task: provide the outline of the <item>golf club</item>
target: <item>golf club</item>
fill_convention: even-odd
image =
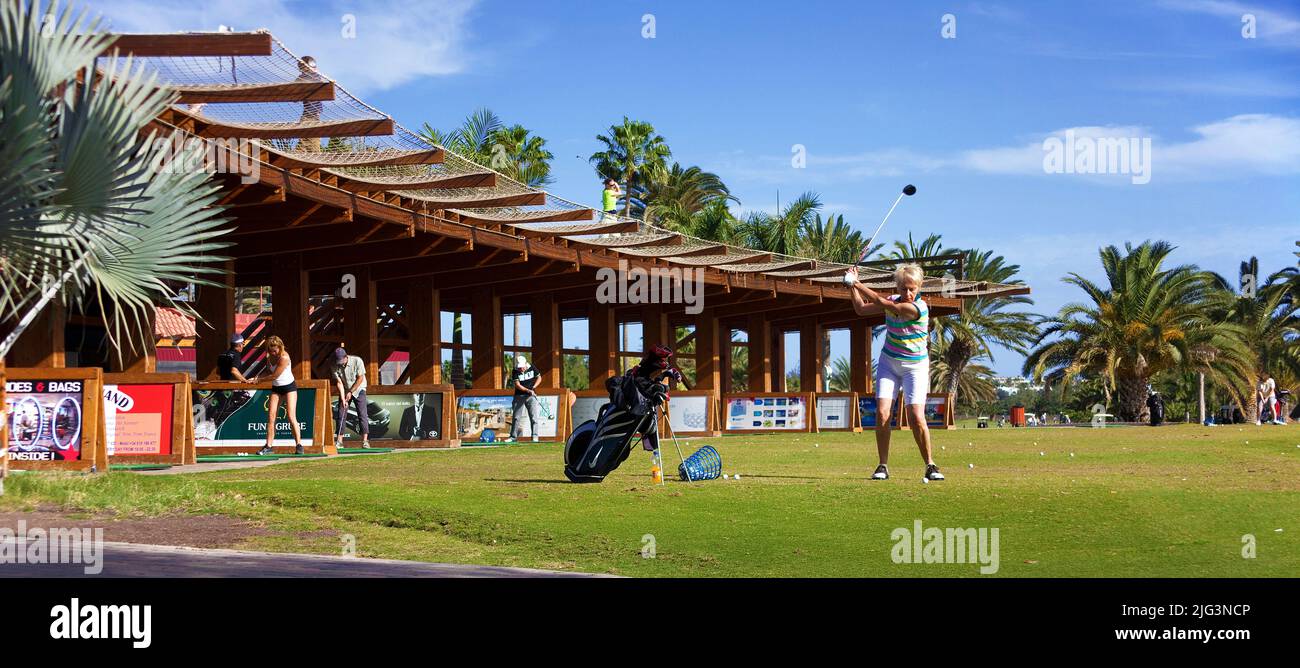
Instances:
[[[878,227],[863,247],[858,262],[860,263],[865,261],[873,242],[898,204],[904,196],[910,196],[914,195],[916,191],[916,187],[911,184],[907,184],[903,189],[895,201]]]

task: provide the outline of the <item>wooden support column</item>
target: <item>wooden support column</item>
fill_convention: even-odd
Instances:
[[[617,368],[616,358],[618,346],[617,335],[617,322],[613,308],[609,304],[594,303],[589,312],[589,334],[588,338],[589,356],[590,389],[603,389],[606,380],[614,375]]]
[[[713,309],[704,309],[696,318],[695,338],[696,342],[696,380],[695,389],[705,389],[720,392],[722,387],[723,360],[719,337],[720,329],[718,320]]]
[[[410,339],[408,377],[412,384],[438,384],[442,382],[441,345],[441,319],[440,290],[436,288],[433,276],[423,276],[408,281],[408,295],[405,308]]]
[[[784,332],[775,327],[770,333],[771,359],[771,392],[787,392],[785,369],[785,361],[786,353]]]
[[[198,285],[195,307],[200,319],[196,324],[197,337],[196,346],[196,378],[200,380],[217,380],[218,376],[216,361],[219,355],[229,348],[230,337],[236,333],[235,309],[234,260],[222,262],[222,274],[210,278],[219,285]]]
[[[873,390],[873,381],[871,351],[871,329],[866,319],[861,319],[850,324],[850,391],[857,392],[861,394],[870,394]]]
[[[642,327],[643,337],[642,352],[649,351],[654,345],[662,345],[671,348],[675,342],[674,334],[671,330],[667,316],[660,304],[649,304],[642,308]]]
[[[558,388],[562,386],[561,324],[558,307],[552,293],[538,293],[530,299],[532,342],[532,363],[540,375],[538,387],[551,388]]]
[[[351,284],[343,286],[345,292],[341,293],[344,310],[344,346],[350,355],[360,356],[365,363],[367,382],[379,384],[379,368],[383,361],[379,359],[377,319],[378,314],[377,283],[371,276],[369,264],[345,271],[345,277],[349,275],[354,279]]]
[[[488,286],[475,289],[471,308],[472,346],[471,362],[472,384],[473,389],[501,389],[503,385],[503,363],[504,359],[502,314],[500,297]]]
[[[156,311],[151,309],[146,314],[143,326],[147,333],[143,342],[137,341],[133,343],[125,340],[120,341],[120,351],[109,351],[109,360],[110,368],[115,372],[140,373],[154,373],[157,369],[155,327]]]
[[[302,380],[312,378],[312,368],[308,313],[308,272],[304,270],[300,253],[292,253],[276,257],[272,261],[272,321],[271,334],[280,337],[285,343],[285,349],[290,358],[295,379]]]
[[[56,301],[51,301],[19,337],[7,357],[8,366],[19,368],[62,368],[66,366],[65,346],[66,308]]]
[[[770,329],[767,319],[761,312],[749,315],[747,335],[749,343],[748,360],[748,392],[771,392],[771,352]]]
[[[800,392],[821,392],[823,388],[822,327],[813,317],[802,320],[799,333],[800,337]]]

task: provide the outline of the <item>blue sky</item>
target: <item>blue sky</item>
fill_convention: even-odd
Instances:
[[[598,148],[594,136],[626,116],[652,122],[682,163],[717,172],[741,201],[740,210],[770,209],[806,190],[819,193],[826,207],[869,235],[903,184],[915,183],[920,191],[900,206],[881,235],[884,240],[939,232],[947,245],[993,249],[1022,267],[1040,312],[1052,312],[1079,295],[1059,282],[1067,271],[1098,279],[1097,247],[1159,237],[1180,246],[1174,258],[1233,276],[1240,260],[1255,254],[1268,272],[1294,262],[1300,223],[1300,7],[1294,2],[1147,0],[1092,2],[604,2],[360,2],[264,0],[157,5],[143,0],[97,0],[87,3],[122,31],[271,28],[296,53],[316,56],[323,72],[413,130],[425,122],[449,129],[479,105],[546,138],[555,156],[553,193],[595,206],[600,188],[585,158]],[[1135,184],[1128,175],[1048,174],[1042,169],[1043,140],[1070,129],[1083,136],[1148,138],[1151,142],[1150,183]],[[1002,373],[1017,373],[1022,359],[1006,352],[992,365]],[[341,39],[343,15],[356,16],[356,40]],[[806,168],[790,164],[795,145],[806,148]],[[945,14],[955,30],[955,38],[944,39]]]

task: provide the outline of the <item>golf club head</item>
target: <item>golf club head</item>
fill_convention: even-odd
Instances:
[[[911,196],[916,193],[916,188],[913,184],[909,184],[904,187],[902,191],[904,195]]]

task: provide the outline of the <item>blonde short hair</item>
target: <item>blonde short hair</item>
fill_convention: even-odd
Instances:
[[[908,263],[897,266],[894,272],[894,279],[897,284],[905,278],[910,278],[919,286],[922,284],[924,277],[923,271],[919,264],[912,263]]]

